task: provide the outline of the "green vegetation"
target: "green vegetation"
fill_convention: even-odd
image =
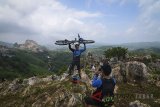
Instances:
[[[137,85],[127,84],[118,84],[119,88],[118,89],[118,94],[123,94],[123,98],[122,95],[117,101],[116,99],[115,106],[125,106],[129,104],[129,103],[134,101],[137,100],[138,100],[143,103],[148,104],[152,107],[159,107],[159,104],[154,102],[156,101],[155,100],[159,98],[160,98],[160,92],[158,87],[153,84],[146,83],[142,83],[145,85],[135,84]],[[144,98],[143,96],[145,95],[146,97]],[[153,94],[153,98],[151,97]],[[149,95],[149,99],[148,97],[148,96]],[[130,96],[127,96],[128,95]]]
[[[54,73],[59,74],[65,71],[66,71],[67,68],[72,58],[70,53],[68,52],[47,51],[46,52],[38,53],[34,53],[30,51],[27,51],[14,49],[12,50],[11,50],[4,56],[0,56],[0,78],[4,78],[10,80],[12,80],[16,78],[27,78],[35,75],[40,76],[50,75]],[[49,60],[51,62],[54,69],[52,71],[48,71],[48,64]],[[51,58],[49,59],[48,60],[48,55]]]
[[[104,56],[105,54],[106,58],[117,57],[118,59],[123,58],[124,60],[128,50],[127,48],[117,47],[112,47],[114,48],[109,48],[106,52],[105,50]]]

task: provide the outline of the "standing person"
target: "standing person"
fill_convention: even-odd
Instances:
[[[85,97],[84,101],[85,100],[86,107],[91,107],[93,104],[93,106],[102,107],[111,107],[109,106],[113,105],[114,101],[114,90],[116,82],[115,79],[110,77],[111,71],[111,66],[106,64],[104,64],[101,68],[102,71],[95,72],[92,82],[92,86],[97,88],[95,92],[89,97]]]
[[[75,49],[71,48],[71,44],[69,44],[69,48],[73,53],[73,59],[71,65],[69,69],[69,75],[73,74],[72,73],[73,68],[74,70],[74,66],[77,66],[77,68],[79,75],[80,80],[81,79],[80,68],[80,59],[81,53],[85,51],[86,50],[86,46],[84,42],[84,48],[83,49],[79,49],[79,44],[75,44]]]

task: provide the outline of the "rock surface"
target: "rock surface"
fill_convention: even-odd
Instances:
[[[112,69],[112,75],[116,80],[118,82],[122,82],[123,78],[123,77],[120,72],[120,66],[118,66]]]
[[[11,81],[13,82],[9,84],[8,89],[9,91],[14,92],[19,89],[21,85],[19,83],[20,80],[18,79],[13,80],[15,81]]]
[[[135,101],[130,103],[129,106],[130,107],[151,107],[149,105],[141,103],[141,102],[137,100]]]
[[[32,77],[28,79],[24,79],[23,82],[23,84],[34,85],[41,82],[42,80],[36,77]]]
[[[39,44],[32,40],[26,40],[24,44],[17,44],[16,47],[17,48],[24,50],[29,50],[35,52],[42,52],[45,50],[39,45],[37,45]]]
[[[134,81],[141,81],[146,80],[149,74],[147,70],[147,66],[143,63],[135,61],[131,61],[133,62],[127,62],[126,67],[126,74],[127,80]]]

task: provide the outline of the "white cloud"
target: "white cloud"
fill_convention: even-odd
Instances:
[[[112,4],[117,4],[117,6],[122,6],[130,4],[128,3],[133,3],[138,6],[139,14],[135,20],[129,27],[125,29],[122,25],[117,26],[117,24],[113,25],[107,25],[107,19],[105,19],[109,14],[105,15],[99,12],[90,12],[82,10],[77,10],[73,8],[70,8],[65,5],[61,4],[58,0],[0,0],[0,15],[0,40],[11,41],[23,41],[27,38],[30,39],[34,39],[42,43],[54,42],[54,40],[67,38],[68,39],[73,39],[78,33],[82,34],[84,38],[89,39],[94,39],[98,42],[105,42],[109,43],[122,42],[141,41],[159,40],[160,30],[160,0],[102,0],[88,0],[86,5],[89,7],[95,3],[106,3],[107,7],[108,5],[112,6]],[[119,20],[115,18],[114,20]],[[104,19],[106,22],[104,24]],[[112,23],[114,22],[109,22]]]
[[[124,5],[128,3],[132,3],[136,1],[137,0],[91,0],[94,1],[95,1],[99,3],[104,3],[109,6],[110,5],[114,4],[118,4],[120,6]],[[91,3],[92,2],[88,0],[88,3],[91,4]]]
[[[149,1],[143,0],[139,0],[139,4],[138,5],[140,9],[140,14],[137,19],[137,20],[133,26],[129,28],[128,28],[127,32],[129,36],[130,35],[134,36],[134,37],[139,39],[139,41],[160,41],[159,34],[160,36],[160,31],[158,30],[160,26],[160,20],[159,22],[160,14],[160,1],[158,0],[147,0]],[[131,30],[135,29],[134,30],[134,31]]]
[[[2,4],[4,5],[0,5],[0,13],[1,11],[0,18],[0,22],[4,22],[5,21],[8,23],[12,23],[21,27],[27,28],[33,31],[35,33],[28,37],[29,38],[36,38],[37,36],[37,40],[45,42],[50,39],[48,38],[58,39],[67,38],[67,37],[68,36],[64,34],[71,34],[71,35],[79,33],[86,34],[88,34],[91,39],[98,33],[102,34],[101,33],[102,29],[103,30],[105,31],[104,26],[95,22],[93,23],[87,20],[88,19],[92,19],[97,18],[102,16],[102,14],[100,13],[92,13],[85,11],[79,11],[72,8],[68,8],[68,7],[63,5],[57,0],[11,0],[7,0]],[[16,34],[19,35],[15,38],[21,37],[19,36],[25,34]],[[71,38],[74,36],[69,36],[68,38]],[[11,34],[9,38],[8,36],[8,40],[11,36]],[[1,36],[0,36],[1,39],[3,37]],[[27,32],[23,32],[26,33],[27,36]]]

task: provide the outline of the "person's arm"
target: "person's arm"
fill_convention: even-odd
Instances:
[[[114,83],[115,86],[116,84],[116,79],[114,78],[112,78]]]
[[[98,88],[102,85],[102,80],[97,76],[99,75],[94,75],[92,82],[92,86]]]
[[[69,48],[73,53],[74,49],[72,47],[71,49],[71,44],[69,44]]]
[[[86,50],[86,46],[84,42],[84,49],[79,50],[82,52],[84,52]]]

